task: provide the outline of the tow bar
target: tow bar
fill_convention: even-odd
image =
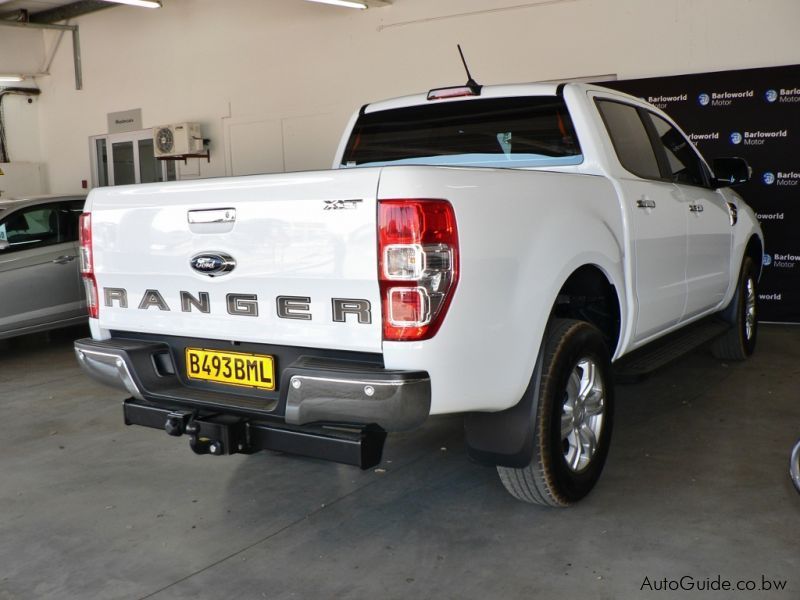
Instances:
[[[376,427],[355,427],[311,426],[296,427],[280,423],[251,420],[233,415],[214,413],[200,416],[199,411],[171,410],[130,398],[124,401],[125,425],[139,425],[164,430],[168,435],[176,437],[188,436],[191,449],[197,454],[228,455],[239,453],[249,454],[262,450],[270,450],[323,459],[368,469],[380,463],[386,432]]]

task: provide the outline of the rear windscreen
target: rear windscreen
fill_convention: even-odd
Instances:
[[[583,158],[566,105],[560,97],[536,96],[481,99],[429,104],[362,114],[357,120],[342,159],[342,167],[375,166],[402,164],[502,167],[521,168],[526,167],[572,165],[581,163]]]

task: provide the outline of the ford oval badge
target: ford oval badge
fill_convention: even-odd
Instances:
[[[220,252],[206,252],[193,256],[190,260],[190,265],[192,269],[201,274],[211,277],[217,277],[228,273],[234,269],[236,265],[236,261],[230,255]]]

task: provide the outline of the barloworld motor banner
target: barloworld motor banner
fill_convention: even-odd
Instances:
[[[756,212],[765,234],[764,270],[760,284],[760,320],[776,322],[800,322],[800,190],[800,65],[607,82],[601,84],[643,98],[667,112],[690,137],[709,162],[715,157],[740,156],[746,159],[753,169],[752,181],[736,189]]]

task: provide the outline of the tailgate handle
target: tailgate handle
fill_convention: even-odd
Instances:
[[[236,219],[236,210],[233,208],[223,208],[221,209],[214,209],[192,210],[188,211],[188,222],[191,224],[204,224],[233,223]]]

